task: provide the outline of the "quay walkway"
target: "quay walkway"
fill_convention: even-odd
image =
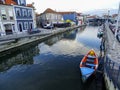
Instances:
[[[17,34],[8,35],[2,36],[0,36],[0,44],[5,42],[6,40],[6,42],[12,40],[23,38],[35,36],[44,36],[50,34],[59,30],[61,30],[61,28],[51,29],[47,29],[39,28],[40,32],[38,33],[30,34],[27,32],[23,32],[19,34],[15,33]]]
[[[105,48],[106,54],[105,52],[104,67],[104,77],[107,90],[120,90],[120,44],[117,40],[112,32],[109,28],[109,24],[107,23],[106,23],[104,28],[105,32],[104,30],[105,34],[104,32],[105,44]],[[115,42],[115,49],[113,45],[114,44],[114,40]]]

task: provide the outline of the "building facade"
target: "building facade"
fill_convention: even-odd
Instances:
[[[36,14],[35,10],[36,10],[34,6],[34,3],[30,4],[27,4],[27,7],[33,8],[33,22],[35,29],[37,27],[36,22]]]
[[[15,32],[15,20],[14,15],[13,6],[9,5],[0,5],[0,36],[12,34],[16,33]]]
[[[27,32],[29,30],[33,30],[34,26],[34,15],[33,8],[31,7],[27,7],[26,4],[26,0],[0,0],[0,4],[1,2],[0,7],[0,36],[12,34],[17,34]]]
[[[74,24],[78,24],[77,15],[77,13],[75,12],[60,12],[58,13],[62,14],[64,20],[67,21],[65,20],[70,20],[74,22],[76,23]]]
[[[53,24],[58,23],[63,21],[63,16],[57,12],[49,8],[47,9],[41,14],[36,18],[38,19],[37,22],[38,23],[41,25],[48,23],[52,23]]]
[[[2,0],[6,3],[4,4],[11,5],[15,5],[26,6],[26,0]]]
[[[26,0],[0,0],[1,5],[2,4],[13,5],[17,5],[26,6]]]
[[[83,17],[82,13],[77,13],[77,15],[78,25],[80,25],[84,24],[84,15]]]
[[[33,8],[20,6],[16,5],[14,5],[15,21],[15,29],[18,30],[17,33],[26,32],[29,30],[32,30],[34,28],[33,19]]]

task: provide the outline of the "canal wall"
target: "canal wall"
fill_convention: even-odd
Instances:
[[[83,25],[79,26],[75,26],[64,28],[62,28],[54,30],[49,30],[48,33],[41,33],[43,34],[39,33],[31,35],[23,35],[20,37],[21,36],[15,37],[8,38],[8,36],[5,40],[5,38],[1,39],[0,40],[4,42],[4,41],[9,43],[1,44],[0,47],[0,57],[5,56],[7,54],[9,54],[17,50],[18,48],[19,50],[21,46],[28,45],[28,44],[31,45],[32,44],[41,42],[48,39],[53,36],[58,34],[73,30],[80,27],[84,26],[86,25]]]
[[[106,89],[109,90],[120,90],[120,57],[119,59],[120,53],[119,54],[120,48],[120,44],[116,39],[114,35],[109,28],[109,24],[107,23],[106,22],[104,29],[104,34],[103,36],[105,40],[105,51],[104,66],[104,78],[106,86]],[[115,40],[115,49],[113,46]]]

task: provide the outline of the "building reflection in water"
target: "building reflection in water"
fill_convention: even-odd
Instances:
[[[75,40],[77,32],[77,29],[68,33],[65,33],[64,35],[64,39]]]
[[[57,35],[52,37],[43,43],[45,43],[47,45],[51,46],[56,43],[56,42],[60,40],[64,37],[63,34],[59,34],[61,35]]]
[[[78,32],[78,29],[75,30],[70,32],[67,32],[63,34],[57,35],[52,37],[48,40],[44,42],[45,44],[51,46],[56,43],[58,43],[56,42],[62,39],[75,40],[77,32]]]
[[[36,46],[31,48],[29,47],[30,48],[26,47],[23,47],[19,50],[14,53],[10,54],[12,55],[1,57],[0,60],[0,72],[1,72],[5,71],[9,69],[13,66],[18,65],[24,65],[24,64],[28,65],[33,64],[33,56],[34,56],[39,53],[39,51],[38,46]]]
[[[67,46],[68,48],[70,44],[71,47],[71,41],[75,40],[77,32],[81,33],[84,29],[82,28],[78,29],[80,28],[77,29],[73,31],[67,32],[66,33],[57,35],[50,38],[43,43],[47,45],[42,46],[44,47],[42,48],[39,47],[43,44],[39,44],[38,46],[38,43],[34,45],[29,45],[21,47],[20,49],[15,52],[11,54],[0,58],[0,72],[6,71],[7,70],[14,66],[19,65],[25,65],[23,64],[27,65],[34,64],[34,59],[33,61],[34,56],[38,55],[40,52],[41,54],[40,50],[41,48],[43,53],[47,48],[43,46],[49,45],[47,46],[53,46],[51,45],[55,44],[62,39],[63,39],[61,43],[63,44],[61,45],[62,44],[58,44],[58,47],[56,47],[57,49],[56,48],[55,52],[54,51],[54,50],[53,48],[51,52],[53,52],[54,52],[55,54],[56,50],[59,48],[63,48],[61,49],[66,51],[63,51],[64,53],[69,52],[69,47],[68,49]],[[69,43],[65,40],[70,40]],[[67,45],[66,49],[64,49],[65,47],[65,45],[66,47]],[[74,49],[73,51],[77,49],[73,48]],[[77,43],[75,45],[78,43],[76,42],[73,43]],[[74,46],[73,44],[72,47]],[[54,47],[55,49],[55,45]],[[80,47],[79,45],[78,47]],[[59,49],[58,51],[60,51]]]

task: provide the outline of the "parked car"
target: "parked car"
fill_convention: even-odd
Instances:
[[[48,29],[53,29],[54,28],[53,24],[49,23],[47,23],[43,25],[43,28]]]
[[[28,30],[28,33],[31,34],[40,33],[41,31],[37,28],[35,28],[31,30]]]

